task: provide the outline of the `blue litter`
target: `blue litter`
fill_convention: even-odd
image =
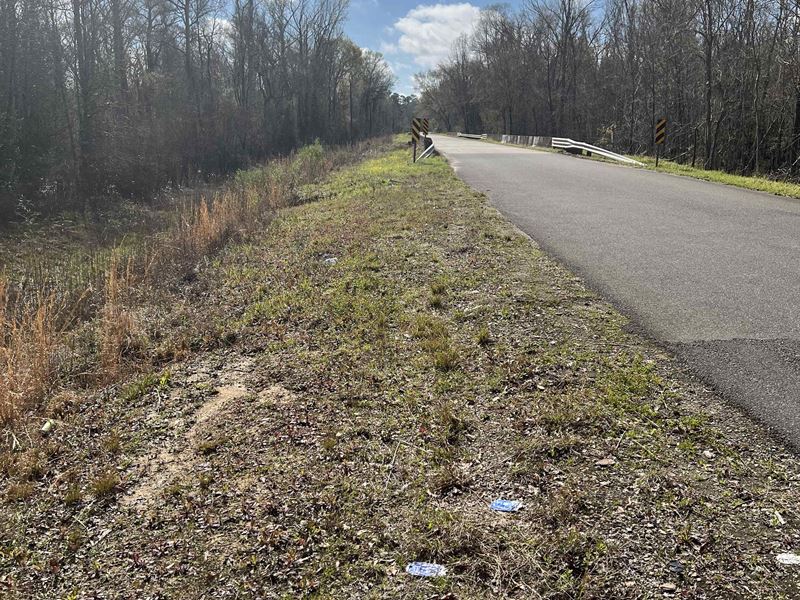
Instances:
[[[446,573],[446,568],[443,566],[431,563],[421,562],[411,562],[406,568],[406,572],[412,575],[422,577],[433,577],[444,576]]]
[[[493,510],[503,512],[515,512],[519,510],[522,506],[522,501],[497,499],[491,503],[490,508]]]

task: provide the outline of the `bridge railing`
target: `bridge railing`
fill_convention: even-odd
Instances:
[[[628,164],[639,166],[644,166],[644,164],[628,157],[600,147],[566,138],[543,136],[533,136],[502,134],[467,134],[459,132],[456,137],[472,139],[491,140],[506,144],[535,147],[552,148],[564,150],[583,151]]]
[[[628,164],[633,164],[639,166],[645,166],[640,162],[630,158],[605,149],[582,142],[576,141],[569,138],[553,138],[552,140],[552,147],[557,149],[570,150],[581,150],[602,156],[614,160]]]

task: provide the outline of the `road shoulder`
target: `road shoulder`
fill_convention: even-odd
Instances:
[[[410,165],[406,151],[398,149],[303,190],[310,203],[284,211],[259,238],[231,246],[202,274],[208,304],[229,306],[227,329],[236,331],[236,344],[191,358],[131,393],[108,390],[71,415],[52,437],[47,469],[56,475],[43,480],[28,470],[6,469],[5,484],[34,488],[23,500],[6,495],[0,514],[3,584],[20,598],[102,595],[250,597],[534,597],[792,597],[798,593],[795,567],[778,565],[776,555],[798,549],[797,460],[758,427],[681,372],[667,354],[625,329],[626,319],[545,254],[457,178],[441,158]],[[448,568],[444,578],[416,579],[403,571],[410,561],[434,562]],[[491,511],[488,504],[499,498],[522,501],[524,509],[506,514]],[[119,477],[110,487],[101,484],[109,472]]]

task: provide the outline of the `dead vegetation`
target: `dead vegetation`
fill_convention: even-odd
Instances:
[[[176,282],[192,282],[201,268],[232,238],[244,239],[247,235],[267,225],[276,210],[301,202],[304,186],[370,150],[370,142],[349,148],[324,150],[318,145],[309,147],[286,159],[277,159],[265,167],[240,173],[231,185],[198,203],[183,203],[161,230],[153,230],[150,241],[132,245],[123,243],[88,260],[93,267],[78,277],[69,276],[72,257],[55,260],[50,267],[63,280],[55,286],[39,260],[32,259],[30,269],[15,264],[14,275],[0,275],[0,426],[13,428],[21,415],[42,419],[41,408],[49,397],[65,388],[110,383],[129,373],[185,355],[187,351],[225,341],[213,339],[226,336],[226,331],[207,331],[198,336],[201,340],[172,339],[167,346],[159,343],[160,329],[170,326],[153,313],[171,312],[158,305],[175,300]],[[74,249],[83,257],[83,248]]]

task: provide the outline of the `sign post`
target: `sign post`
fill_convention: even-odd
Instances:
[[[656,123],[655,130],[656,159],[656,166],[657,168],[659,163],[660,147],[666,142],[666,135],[667,119],[663,118]]]
[[[420,140],[420,135],[422,127],[421,119],[417,118],[413,118],[411,131],[412,135],[413,155],[413,162],[416,162],[417,151],[417,147]]]

